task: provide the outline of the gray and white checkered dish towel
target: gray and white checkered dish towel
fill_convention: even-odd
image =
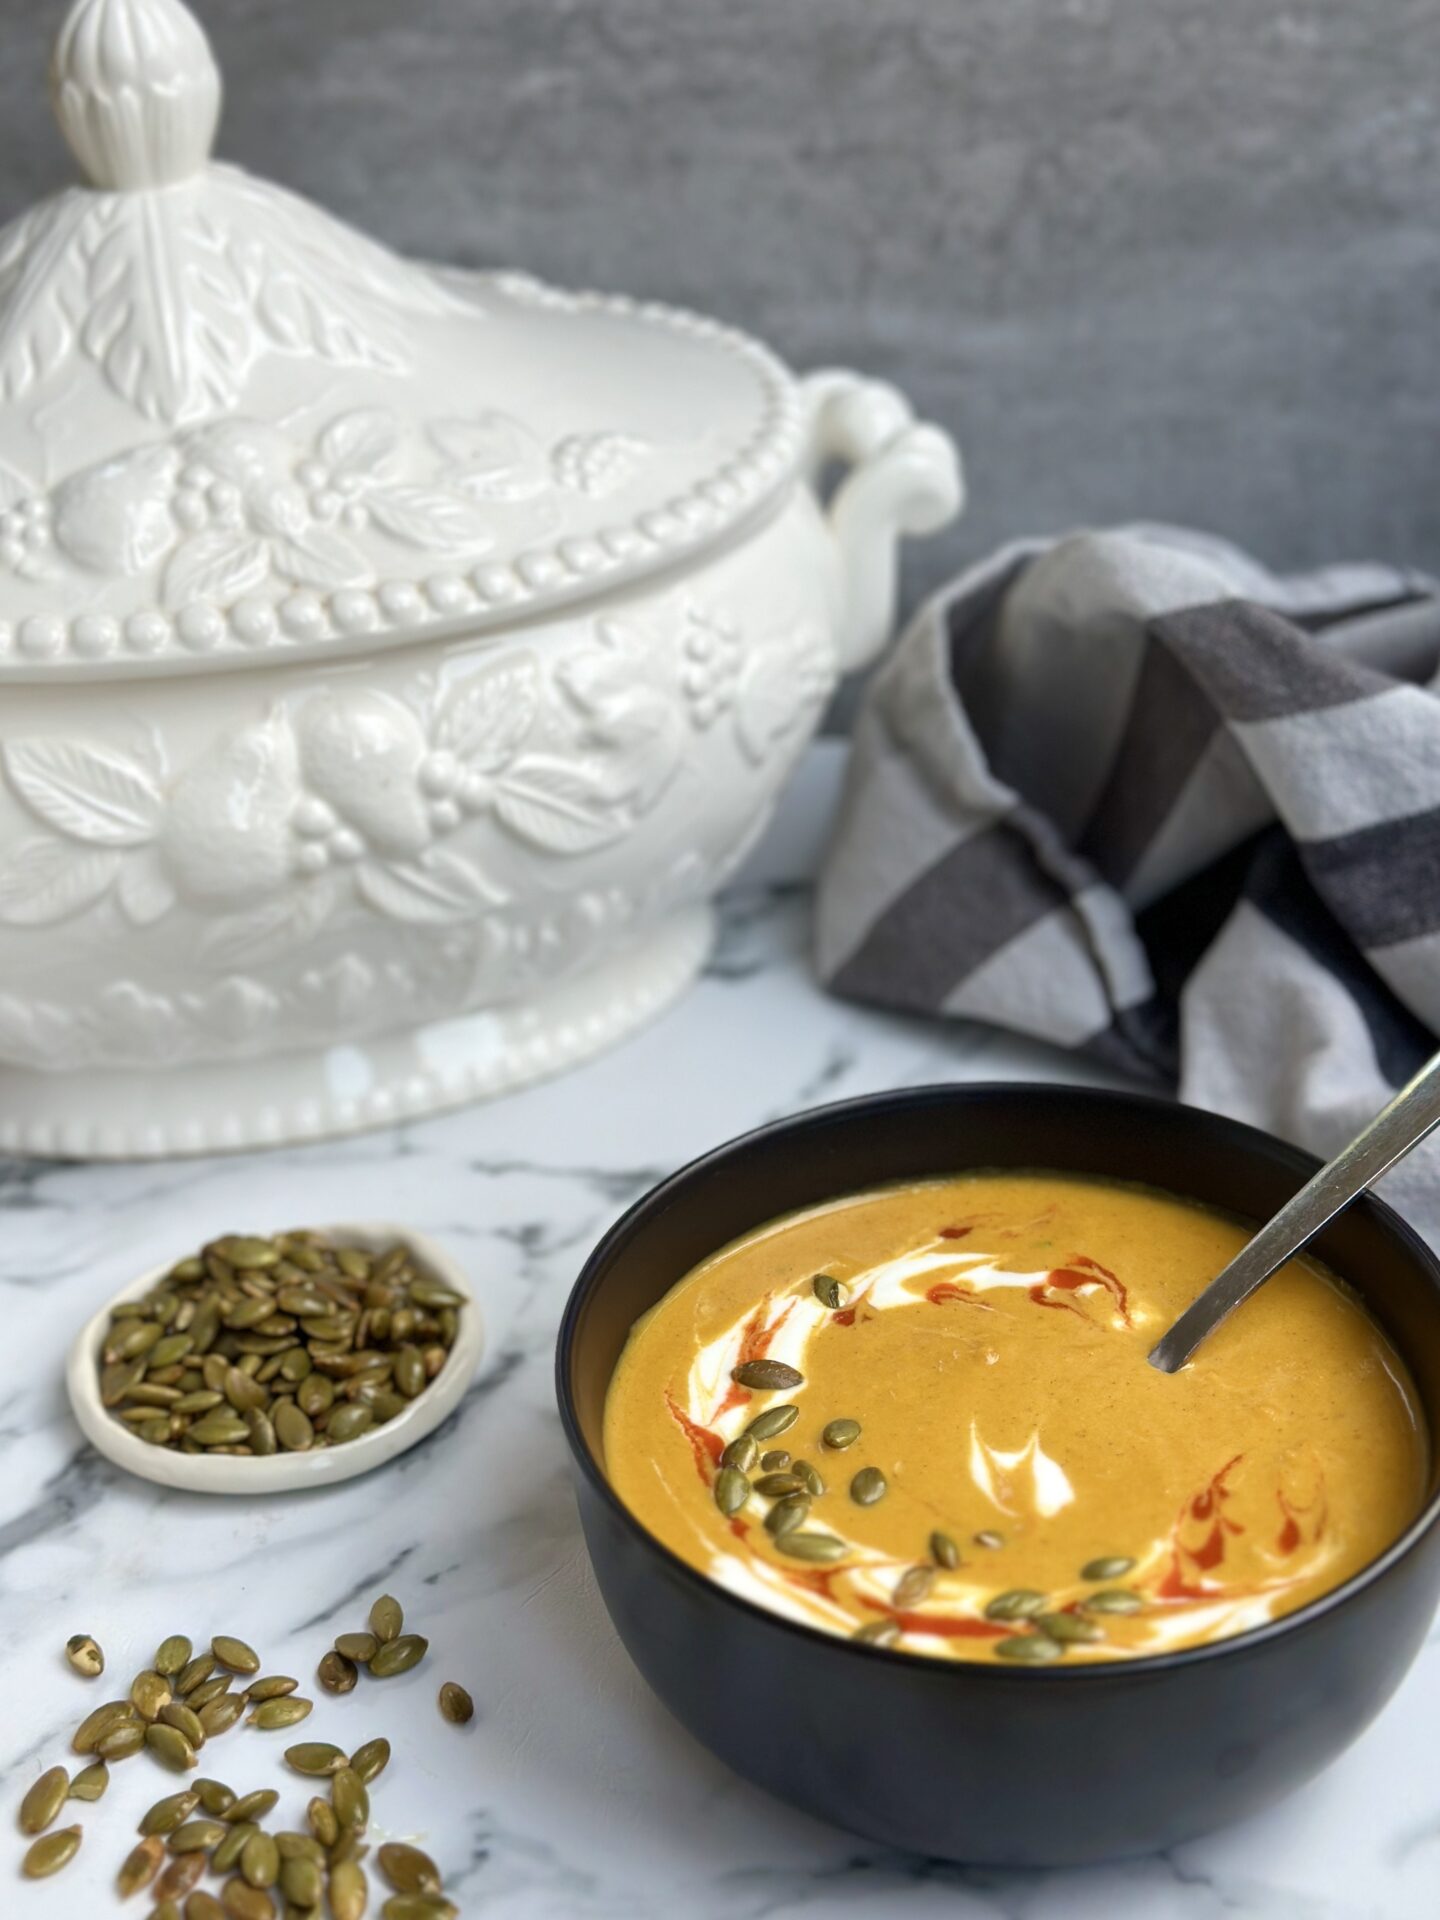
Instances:
[[[1008,547],[931,600],[870,686],[857,721],[845,797],[819,886],[816,931],[819,974],[836,993],[896,1008],[994,1022],[1176,1087],[1183,1099],[1260,1124],[1328,1157],[1440,1046],[1440,592],[1429,578],[1373,564],[1279,579],[1227,544],[1165,527],[1139,526]],[[1433,1140],[1387,1179],[1385,1190],[1422,1230],[1440,1242],[1440,1142]]]

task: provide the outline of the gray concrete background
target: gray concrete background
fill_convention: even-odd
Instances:
[[[1145,514],[1227,532],[1279,565],[1366,554],[1440,568],[1440,385],[1436,378],[1440,267],[1440,0],[526,0],[198,0],[228,77],[223,153],[283,179],[404,248],[468,262],[518,264],[558,279],[641,291],[716,311],[767,335],[797,367],[840,360],[890,375],[963,438],[973,505],[960,531],[912,577],[912,587],[1013,534]],[[68,173],[39,82],[59,6],[0,0],[0,201],[8,214]]]

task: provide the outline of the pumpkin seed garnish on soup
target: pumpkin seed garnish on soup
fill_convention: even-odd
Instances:
[[[701,1572],[794,1622],[919,1654],[1020,1665],[1124,1660],[1222,1637],[1291,1611],[1346,1579],[1401,1535],[1423,1501],[1425,1424],[1404,1366],[1356,1298],[1312,1260],[1290,1262],[1234,1323],[1223,1369],[1198,1365],[1166,1378],[1147,1365],[1148,1346],[1245,1241],[1243,1227],[1180,1196],[1069,1174],[987,1172],[874,1188],[759,1225],[679,1277],[633,1330],[608,1387],[602,1452],[615,1490],[649,1532]],[[144,1334],[131,1335],[114,1366],[145,1361]]]

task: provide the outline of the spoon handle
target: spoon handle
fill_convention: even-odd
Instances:
[[[1273,1216],[1171,1326],[1149,1353],[1150,1363],[1167,1374],[1180,1369],[1201,1342],[1284,1262],[1304,1247],[1322,1227],[1440,1124],[1440,1054],[1436,1054],[1347,1147],[1323,1168]]]

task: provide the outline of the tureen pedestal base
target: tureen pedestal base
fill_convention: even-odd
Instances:
[[[338,1135],[424,1115],[515,1089],[584,1061],[665,1010],[689,985],[707,958],[713,935],[713,913],[701,905],[676,914],[586,973],[502,1006],[341,1046],[241,1063],[180,1066],[157,1072],[102,1071],[53,1073],[0,1068],[0,1150],[66,1158],[129,1159],[250,1149]]]

